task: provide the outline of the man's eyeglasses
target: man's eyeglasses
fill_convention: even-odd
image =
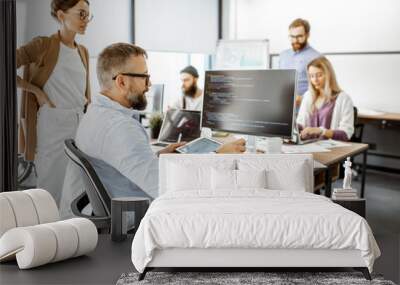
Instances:
[[[93,18],[93,15],[92,15],[86,11],[82,10],[80,10],[79,13],[73,13],[78,16],[79,16],[80,20],[82,21],[86,21],[90,22]]]
[[[116,75],[111,79],[114,80],[116,79],[118,75],[123,75],[133,77],[138,77],[145,78],[146,80],[146,86],[148,85],[150,76],[149,74],[132,73],[120,73]]]

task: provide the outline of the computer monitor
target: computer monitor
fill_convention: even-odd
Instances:
[[[149,90],[146,94],[147,104],[146,109],[140,112],[140,113],[144,114],[148,114],[157,112],[162,113],[163,111],[163,102],[164,84],[155,84],[151,86]]]
[[[203,103],[202,126],[213,130],[252,135],[257,136],[277,136],[285,138],[292,138],[294,118],[296,70],[225,70],[223,71],[206,71],[205,78],[204,98]]]
[[[164,142],[171,143],[179,141],[177,140],[188,142],[200,137],[201,130],[200,126],[201,118],[201,112],[199,111],[180,110],[174,109],[169,109],[166,113],[164,117],[158,140],[160,142]]]

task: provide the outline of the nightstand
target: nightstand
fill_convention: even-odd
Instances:
[[[143,197],[122,197],[118,198],[113,198],[111,202],[111,241],[122,241],[127,238],[128,226],[128,213],[133,211],[134,215],[134,231],[136,232],[142,219],[144,216],[150,204],[150,199]]]
[[[352,211],[365,218],[366,214],[366,200],[362,198],[359,198],[350,200],[338,199],[332,199],[333,202],[338,204],[347,209]]]

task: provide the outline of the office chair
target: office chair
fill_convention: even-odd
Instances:
[[[89,161],[87,155],[80,151],[76,146],[74,140],[70,139],[65,141],[65,152],[68,157],[80,170],[81,175],[85,188],[85,192],[73,201],[71,207],[74,215],[87,218],[93,221],[98,229],[109,229],[111,221],[110,212],[111,204],[111,200],[107,192],[93,167]],[[81,211],[89,202],[92,207],[94,216],[88,216],[81,213]]]
[[[355,106],[354,109],[354,133],[350,141],[352,142],[361,143],[362,143],[363,132],[364,128],[364,124],[359,122],[358,117],[358,110]],[[361,174],[362,170],[360,165],[355,163],[354,160],[353,156],[351,159],[351,160],[353,164],[353,169],[352,167],[353,173],[353,177],[354,175],[355,180],[358,180],[358,176]]]
[[[354,131],[353,135],[350,140],[352,142],[361,143],[362,141],[363,132],[364,128],[364,124],[358,122],[358,110],[356,107],[352,107],[354,108]]]
[[[354,132],[351,138],[350,137],[350,142],[361,143],[362,143],[363,132],[364,128],[364,124],[360,123],[358,119],[358,111],[357,107],[353,106],[354,114]],[[360,175],[361,169],[360,165],[356,164],[354,161],[354,157],[351,157],[351,161],[353,164],[352,171],[353,169],[353,176],[355,180],[357,180],[359,175]],[[343,164],[341,162],[340,167],[340,171],[339,178],[343,178],[344,176],[344,169],[341,165]]]
[[[18,161],[17,159],[18,165],[17,167],[18,171],[18,175],[17,179],[18,183],[18,189],[31,189],[36,187],[36,184],[32,184],[33,183],[32,179],[37,179],[37,175],[35,166],[33,161],[29,161],[25,160],[23,155],[22,154],[18,154]],[[31,183],[31,184],[27,184],[27,183]]]
[[[125,237],[127,230],[127,223],[124,219],[128,216],[121,212],[135,211],[135,225],[136,229],[149,204],[151,198],[139,187],[112,167],[100,160],[95,159],[87,155],[78,149],[73,139],[69,139],[65,141],[65,153],[69,158],[80,170],[82,179],[84,183],[85,191],[72,202],[71,208],[74,215],[87,218],[93,221],[93,222],[99,230],[108,232],[114,228],[119,231],[115,238],[121,240],[120,236]],[[82,213],[82,210],[89,202],[92,207],[93,215],[89,216]],[[107,177],[100,178],[97,172],[101,168],[106,171],[102,175],[112,177],[112,181],[106,179]],[[116,200],[115,204],[120,213],[113,211],[113,201]],[[124,189],[118,191],[118,187]]]

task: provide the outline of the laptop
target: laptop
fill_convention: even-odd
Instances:
[[[318,138],[313,138],[304,140],[302,139],[301,138],[299,134],[298,139],[296,143],[298,145],[303,145],[319,141],[320,139]]]
[[[170,144],[182,141],[189,142],[200,137],[201,133],[201,111],[180,110],[174,109],[169,109],[165,114],[158,139],[156,143],[152,144],[152,146],[164,147]]]
[[[305,140],[301,138],[300,133],[299,133],[297,125],[294,128],[294,134],[293,132],[294,137],[292,141],[286,142],[290,144],[303,145],[319,141],[321,139],[317,138],[305,139]]]

